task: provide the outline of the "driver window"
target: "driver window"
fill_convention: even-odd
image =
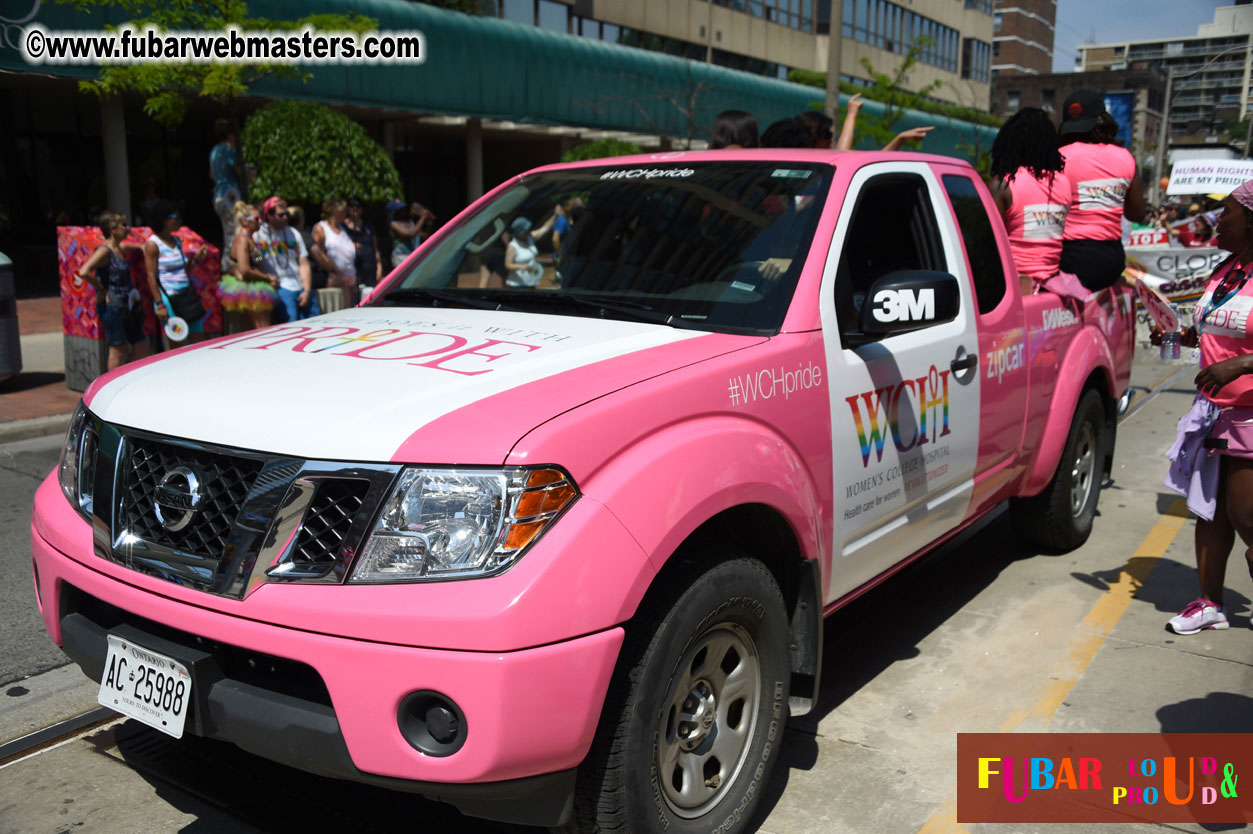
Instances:
[[[886,274],[900,270],[924,270],[949,271],[944,256],[938,228],[925,180],[917,174],[889,174],[870,178],[860,191],[844,241],[835,282],[835,305],[841,333],[859,332],[859,314],[868,291],[874,281]]]

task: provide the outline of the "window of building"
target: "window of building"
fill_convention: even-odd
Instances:
[[[1051,89],[1045,89],[1041,91],[1041,109],[1050,113],[1054,111],[1055,105],[1055,90]]]
[[[561,33],[567,33],[569,29],[568,19],[570,7],[554,0],[538,0],[538,27]]]
[[[990,57],[991,49],[989,44],[973,38],[967,38],[963,40],[962,53],[962,65],[961,74],[962,78],[984,83],[989,82]]]
[[[960,53],[960,33],[956,30],[908,10],[888,0],[846,0],[843,6],[842,32],[844,37],[898,54],[903,54],[920,39],[925,38],[928,42],[921,45],[918,61],[952,72],[958,72]],[[824,11],[823,0],[819,1],[819,15]]]
[[[603,22],[601,38],[602,40],[614,43],[618,43],[620,39],[620,27],[616,25]]]
[[[1000,32],[1002,28],[1003,22],[1003,15],[1000,13],[995,13],[993,16],[993,26],[994,32]]]
[[[535,15],[534,0],[500,0],[500,17],[508,21],[533,26],[536,22]]]
[[[993,0],[965,0],[965,7],[968,9],[974,9],[986,14],[993,14]]]
[[[1009,113],[1016,113],[1020,107],[1020,93],[1017,91],[1009,91],[1007,94],[1006,108]]]
[[[998,40],[992,44],[992,52],[993,58],[999,58],[1001,50],[1001,44]]]

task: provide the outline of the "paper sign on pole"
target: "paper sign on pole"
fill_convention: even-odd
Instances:
[[[1184,160],[1174,164],[1166,193],[1170,195],[1188,195],[1217,193],[1228,194],[1240,185],[1253,178],[1253,160],[1209,159]]]

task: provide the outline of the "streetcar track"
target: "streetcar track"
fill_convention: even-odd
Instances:
[[[1119,426],[1129,420],[1150,402],[1174,384],[1178,377],[1194,366],[1186,363],[1160,379],[1143,397],[1136,400],[1118,420]]]
[[[113,710],[103,707],[98,707],[0,745],[0,768],[4,767],[37,752],[52,747],[121,717]]]

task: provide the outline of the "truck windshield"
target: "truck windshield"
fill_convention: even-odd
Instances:
[[[437,241],[372,305],[490,308],[653,322],[670,326],[739,333],[774,333],[781,326],[820,215],[833,171],[828,164],[738,162],[587,167],[532,175],[483,204],[474,215]]]

